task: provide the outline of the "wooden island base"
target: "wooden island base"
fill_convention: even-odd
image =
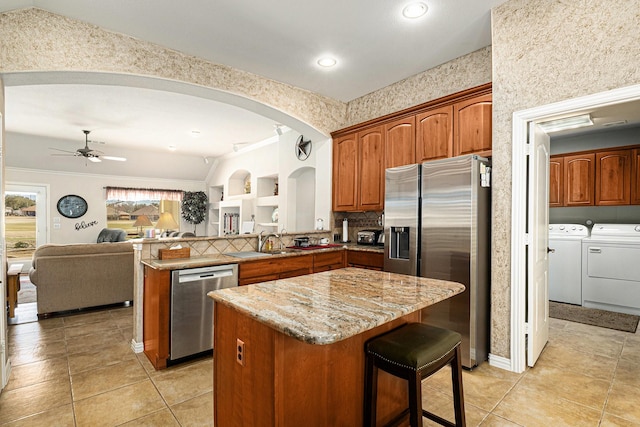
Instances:
[[[216,302],[214,312],[214,422],[217,427],[238,426],[362,426],[363,391],[364,385],[364,342],[368,339],[408,322],[420,322],[420,312],[415,312],[365,332],[330,345],[312,345],[283,334],[225,305]],[[389,421],[408,405],[407,383],[382,371],[379,374],[378,409],[378,422],[383,423]],[[237,362],[238,339],[244,343],[244,366]]]

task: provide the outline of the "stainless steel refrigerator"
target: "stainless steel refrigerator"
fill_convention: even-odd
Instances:
[[[385,184],[385,248],[384,271],[455,281],[465,284],[466,289],[463,293],[423,310],[422,322],[457,331],[462,335],[462,365],[470,369],[487,359],[489,334],[490,252],[490,166],[488,160],[475,155],[468,155],[387,169]]]

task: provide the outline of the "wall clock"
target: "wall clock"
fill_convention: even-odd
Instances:
[[[79,196],[75,195],[67,195],[60,198],[57,203],[57,209],[59,213],[65,217],[70,218],[78,218],[84,215],[87,211],[88,207],[87,203],[85,199]]]
[[[295,144],[295,153],[298,159],[303,161],[307,159],[311,153],[312,145],[311,140],[305,141],[304,142],[303,135],[300,135],[297,140]]]

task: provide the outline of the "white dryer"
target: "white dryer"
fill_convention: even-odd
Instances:
[[[559,302],[582,305],[582,240],[589,235],[589,228],[580,224],[549,224],[549,300]]]
[[[590,237],[583,239],[583,281],[582,304],[586,307],[631,314],[640,315],[640,224],[595,224],[592,229]]]

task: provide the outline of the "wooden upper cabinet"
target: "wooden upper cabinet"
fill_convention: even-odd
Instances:
[[[550,176],[549,183],[549,207],[560,207],[564,205],[564,158],[561,156],[550,158],[549,171]]]
[[[564,183],[565,189],[564,193],[565,199],[565,206],[594,206],[594,194],[595,154],[590,154],[584,154],[568,156],[564,156]]]
[[[371,211],[378,210],[382,210],[384,205],[384,181],[385,177],[384,158],[384,127],[382,125],[357,133],[359,152],[358,164],[359,166],[359,186],[357,210]]]
[[[630,175],[631,167],[631,150],[618,150],[616,151],[609,151],[600,153],[596,153],[595,158],[596,163],[595,204],[601,206],[630,204],[631,191],[630,187],[631,183]]]
[[[358,177],[357,173],[358,165],[358,146],[357,135],[354,133],[333,140],[333,210],[338,211],[355,210],[357,205],[357,199]]]
[[[416,119],[414,115],[385,124],[384,128],[385,148],[385,168],[400,166],[416,163],[416,131],[415,127]]]
[[[453,156],[465,155],[475,153],[479,155],[487,156],[491,156],[492,132],[492,95],[489,94],[476,97],[454,104],[454,135]]]
[[[416,147],[415,151],[416,157],[416,162],[419,163],[430,160],[452,157],[453,149],[453,105],[433,109],[416,115],[416,135],[415,139]]]
[[[631,152],[632,161],[631,180],[631,191],[630,204],[640,204],[640,149],[633,149]]]

